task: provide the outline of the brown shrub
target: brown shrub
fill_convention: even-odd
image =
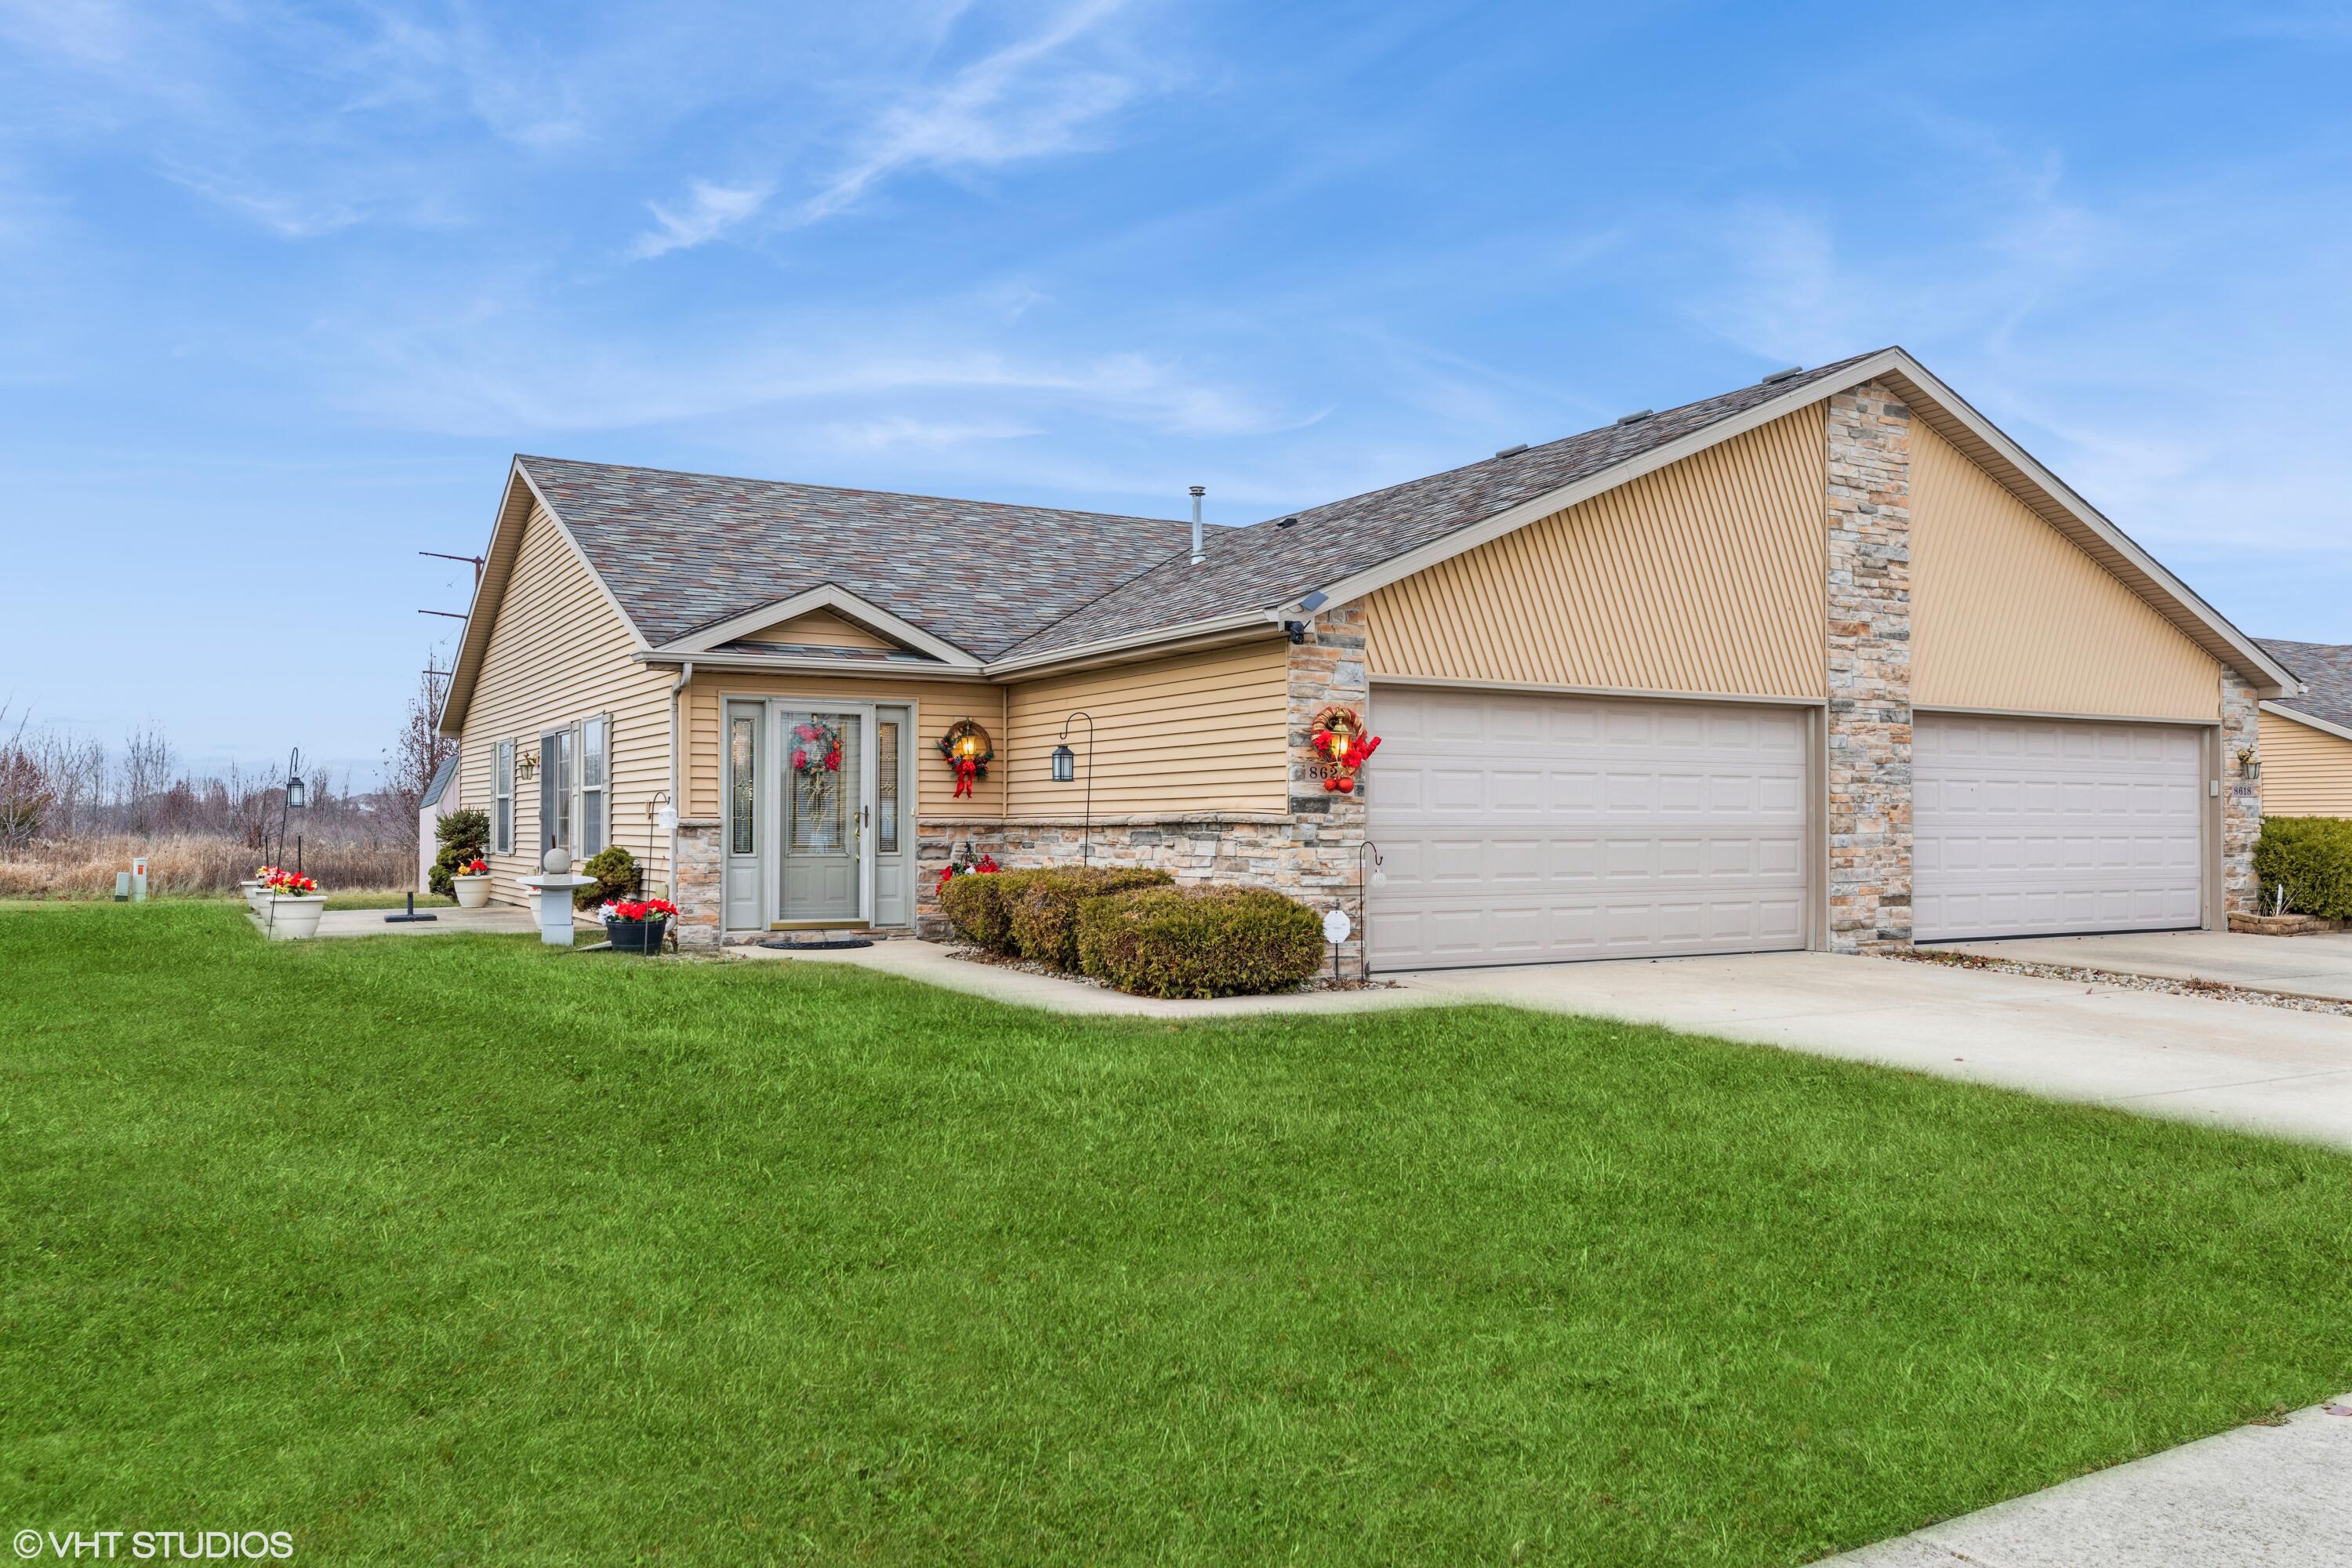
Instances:
[[[1066,970],[1078,969],[1077,913],[1083,902],[1133,889],[1165,887],[1173,880],[1169,873],[1155,868],[1054,868],[1003,875],[999,893],[1013,947],[1023,958]]]
[[[1079,954],[1086,973],[1124,991],[1150,996],[1202,998],[1234,994],[1256,994],[1291,988],[1312,977],[1322,965],[1324,948],[1320,918],[1311,908],[1271,889],[1221,887],[1189,887],[1150,889],[1087,900],[1077,912]]]

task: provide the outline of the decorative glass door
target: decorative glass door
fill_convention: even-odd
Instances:
[[[912,710],[898,706],[882,706],[874,710],[875,752],[871,848],[874,881],[873,923],[882,927],[903,927],[912,924],[911,903],[913,890],[912,838],[913,755],[907,740],[912,730]]]
[[[777,750],[782,808],[780,915],[785,922],[828,920],[854,921],[863,918],[865,832],[867,817],[864,774],[865,717],[860,712],[784,710],[781,712],[781,739]]]

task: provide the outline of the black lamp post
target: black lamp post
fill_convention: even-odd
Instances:
[[[282,859],[285,840],[292,809],[305,809],[307,804],[307,789],[301,775],[301,760],[298,746],[290,752],[281,808],[281,820],[278,858]],[[298,835],[295,871],[299,875],[301,850],[300,838]]]
[[[1060,742],[1051,755],[1051,776],[1055,783],[1073,783],[1076,759],[1067,742],[1071,724],[1080,719],[1086,720],[1087,746],[1086,773],[1084,816],[1082,819],[1082,866],[1090,863],[1091,790],[1095,724],[1090,713],[1078,710],[1066,717],[1058,738]]]

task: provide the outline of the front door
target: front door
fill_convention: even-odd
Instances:
[[[776,749],[782,801],[780,913],[786,922],[836,920],[852,922],[865,918],[866,830],[871,817],[866,789],[866,716],[860,711],[781,709],[780,737]]]

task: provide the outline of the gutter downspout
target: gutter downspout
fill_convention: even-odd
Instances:
[[[683,662],[680,675],[672,689],[669,708],[670,739],[670,798],[672,810],[682,822],[685,816],[681,790],[683,771],[679,740],[685,728],[682,720],[683,695],[694,673],[693,660]],[[675,902],[677,893],[677,828],[673,826],[668,837],[668,882],[671,900]]]

